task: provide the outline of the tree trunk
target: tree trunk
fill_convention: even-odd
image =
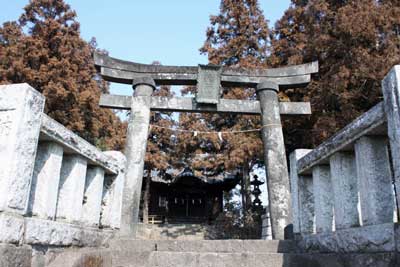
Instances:
[[[145,188],[143,196],[143,222],[144,224],[148,224],[149,220],[149,210],[150,192],[150,188],[151,178],[148,176],[146,176],[145,181]]]

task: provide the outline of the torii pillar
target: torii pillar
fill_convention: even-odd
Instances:
[[[144,165],[150,121],[150,112],[151,96],[156,87],[154,80],[150,78],[145,77],[134,79],[132,84],[134,91],[131,104],[131,111],[126,140],[125,154],[127,158],[122,207],[120,235],[125,236],[135,237],[139,218],[139,211]]]
[[[260,103],[262,122],[262,138],[264,146],[264,157],[268,189],[269,207],[273,238],[281,240],[288,238],[290,236],[285,236],[285,228],[292,222],[291,209],[290,188],[287,163],[280,113],[278,95],[279,87],[275,82],[264,81],[257,85],[257,93]]]

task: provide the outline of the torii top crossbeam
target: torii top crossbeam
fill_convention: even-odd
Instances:
[[[127,84],[132,84],[133,79],[145,76],[153,78],[157,85],[196,85],[198,80],[199,66],[170,66],[141,64],[122,60],[110,57],[104,54],[95,53],[94,57],[95,65],[98,67],[103,78],[108,81]],[[318,72],[318,62],[316,61],[311,63],[280,68],[253,70],[214,66],[220,70],[220,80],[223,87],[243,86],[255,88],[261,81],[269,80],[278,84],[280,88],[294,88],[306,86],[310,81],[310,75]]]

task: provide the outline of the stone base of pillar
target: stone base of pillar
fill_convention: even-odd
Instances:
[[[272,238],[271,225],[269,216],[266,214],[265,214],[261,216],[262,224],[262,230],[261,239],[266,240],[272,240]]]

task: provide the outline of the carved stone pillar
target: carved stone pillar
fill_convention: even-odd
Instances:
[[[126,142],[125,154],[127,158],[126,172],[124,184],[122,208],[121,227],[121,235],[136,236],[136,226],[138,222],[140,199],[143,175],[144,162],[147,144],[147,140],[149,131],[150,117],[150,108],[151,96],[155,88],[155,83],[153,79],[144,77],[133,80],[133,88],[135,91],[132,98],[131,111],[128,127]]]
[[[104,169],[98,166],[90,166],[87,170],[85,189],[84,193],[85,203],[83,204],[83,208],[82,221],[86,224],[90,226],[98,226],[100,222],[101,205],[102,199],[104,181],[105,173]]]
[[[87,169],[87,159],[86,159],[79,155],[74,154],[72,155],[63,155],[62,165],[60,173],[59,191],[58,198],[56,216],[57,220],[64,220],[71,223],[81,223],[84,191]]]
[[[313,150],[305,149],[297,149],[291,153],[289,157],[290,161],[290,178],[291,192],[291,196],[293,227],[293,233],[298,235],[304,232],[302,228],[303,222],[302,224],[302,219],[307,217],[304,213],[311,210],[304,211],[303,209],[305,202],[302,197],[306,195],[299,193],[306,188],[301,187],[306,184],[302,183],[301,185],[300,180],[303,179],[311,179],[306,177],[303,175],[299,175],[297,169],[298,161],[307,154]]]
[[[368,225],[372,225],[388,223],[392,223],[393,221],[394,200],[392,184],[392,176],[390,166],[390,162],[388,150],[387,141],[385,137],[375,136],[363,136],[355,143],[355,148],[357,172],[360,197],[361,210],[363,226]]]
[[[291,209],[290,190],[287,163],[279,108],[278,93],[279,89],[277,84],[272,82],[262,82],[257,87],[257,92],[260,102],[262,121],[263,126],[262,131],[262,136],[264,147],[264,156],[266,171],[268,189],[269,203],[272,231],[273,239],[285,239],[285,227],[291,223]]]
[[[63,157],[63,148],[60,144],[53,142],[41,142],[38,147],[33,176],[32,180],[29,210],[33,215],[45,219],[54,219],[56,215],[56,211],[61,169]]]
[[[358,201],[358,197],[357,174],[354,154],[346,152],[338,152],[330,157],[330,169],[332,186],[334,197],[334,208],[335,226],[336,230],[346,229],[359,226]]]
[[[326,232],[331,232],[333,224],[333,198],[332,183],[330,173],[330,165],[318,165],[312,168],[314,198],[315,210],[315,217],[316,231],[317,233]]]

